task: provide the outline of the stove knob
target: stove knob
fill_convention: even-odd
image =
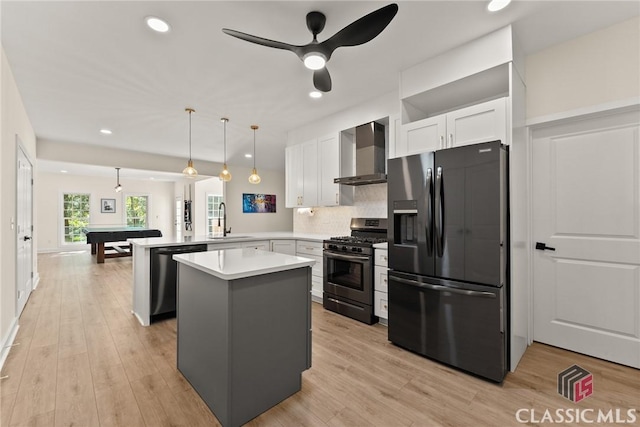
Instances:
[[[362,248],[358,248],[358,252],[362,252],[364,250]]]
[[[351,248],[352,252],[358,252],[359,248],[361,252],[361,248],[353,247]]]
[[[342,251],[347,251],[347,247],[346,246],[342,246],[341,250],[342,248]]]

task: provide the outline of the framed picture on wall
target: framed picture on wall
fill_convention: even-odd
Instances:
[[[108,199],[105,198],[101,199],[101,213],[116,213],[116,199]]]
[[[276,195],[259,194],[255,194],[243,193],[243,213],[276,213]]]

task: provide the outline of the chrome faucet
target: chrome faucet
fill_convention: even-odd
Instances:
[[[226,226],[227,221],[226,214],[226,204],[222,201],[219,206],[219,209],[223,211],[223,220],[224,224],[223,229],[223,237],[226,237],[227,233],[231,233],[231,226],[227,231]],[[218,218],[218,226],[222,225],[221,224],[219,216]]]

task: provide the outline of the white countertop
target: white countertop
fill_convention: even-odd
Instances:
[[[229,234],[224,238],[212,238],[204,235],[194,236],[162,237],[148,238],[128,239],[127,241],[134,245],[151,248],[152,247],[176,246],[190,244],[216,244],[240,242],[247,242],[261,240],[282,240],[286,239],[301,240],[307,240],[319,242],[330,238],[330,235],[302,233],[296,233],[289,231],[281,231],[279,232],[259,232],[235,233]]]
[[[316,261],[306,258],[250,248],[246,249],[230,249],[172,255],[174,260],[225,280],[232,280],[299,268],[313,266]]]
[[[373,245],[374,248],[377,249],[388,249],[388,243],[386,242],[382,242],[384,243],[378,243]]]

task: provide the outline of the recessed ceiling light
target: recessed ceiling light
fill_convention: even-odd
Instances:
[[[315,99],[320,98],[324,95],[321,94],[323,93],[319,91],[311,91],[309,94],[310,97]]]
[[[157,32],[165,33],[169,31],[171,29],[170,28],[169,24],[165,21],[159,18],[153,16],[149,16],[145,18],[145,20],[148,26],[152,29]]]
[[[108,129],[100,129],[100,133],[104,134],[105,135],[111,135],[112,133],[112,131]]]
[[[150,180],[155,180],[155,178],[154,177],[150,177]]]
[[[66,170],[60,170],[61,173],[68,173],[68,171]]]
[[[252,158],[252,154],[247,153],[246,155],[245,153],[245,158]]]
[[[501,10],[510,4],[511,0],[491,0],[487,7],[487,9],[491,12],[495,12]]]

